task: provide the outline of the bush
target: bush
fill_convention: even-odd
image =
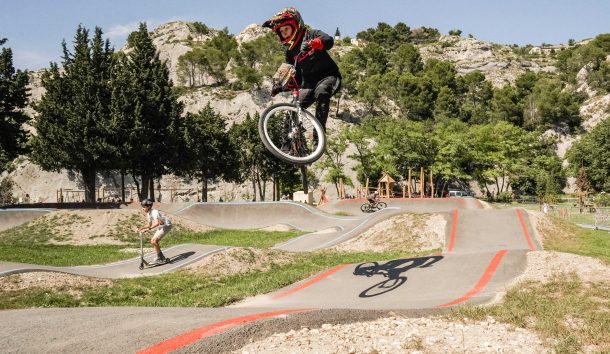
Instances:
[[[0,181],[0,205],[4,205],[11,204],[15,203],[16,199],[14,197],[12,193],[14,183],[8,176]]]
[[[602,192],[594,198],[594,201],[597,206],[603,207],[610,206],[610,194],[608,194],[604,192]]]

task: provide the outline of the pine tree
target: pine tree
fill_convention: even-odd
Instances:
[[[63,50],[63,71],[54,62],[42,77],[42,85],[47,91],[35,108],[40,113],[34,124],[38,132],[32,143],[33,148],[32,159],[44,169],[58,172],[64,169],[78,173],[82,178],[85,189],[85,199],[89,202],[95,202],[96,175],[98,171],[108,169],[115,150],[110,141],[109,120],[110,94],[110,71],[113,52],[108,41],[103,41],[101,29],[96,27],[94,37],[90,40],[88,30],[79,25],[76,32],[73,53],[68,50],[65,40],[62,44]]]
[[[20,154],[25,152],[25,143],[27,139],[27,135],[26,131],[22,129],[22,125],[30,119],[23,111],[27,103],[27,99],[28,95],[26,87],[28,83],[28,74],[19,70],[16,71],[13,65],[13,57],[11,48],[2,48],[0,55],[0,167],[4,170],[9,162]],[[5,44],[7,40],[0,38],[0,46]]]
[[[169,72],[165,62],[161,61],[150,37],[145,23],[141,23],[138,30],[130,35],[132,39],[131,50],[127,56],[125,68],[129,73],[127,80],[129,84],[122,86],[125,91],[121,92],[121,87],[116,87],[115,95],[127,98],[122,104],[116,103],[115,112],[130,117],[131,122],[125,138],[125,156],[132,176],[141,176],[141,183],[140,198],[154,198],[154,178],[159,178],[171,168],[174,163],[176,148],[180,139],[182,104],[177,101],[177,96],[172,90],[173,84],[169,78]]]

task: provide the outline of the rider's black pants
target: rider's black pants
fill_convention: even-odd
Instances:
[[[315,83],[304,83],[299,92],[298,100],[302,108],[307,108],[315,102],[316,104],[316,109],[315,116],[325,129],[325,127],[330,107],[330,99],[333,94],[337,92],[340,87],[340,78],[333,76],[329,76]]]

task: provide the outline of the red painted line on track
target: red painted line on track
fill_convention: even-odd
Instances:
[[[222,321],[196,329],[175,337],[156,344],[150,347],[141,350],[136,353],[140,354],[153,354],[168,353],[196,342],[200,340],[235,327],[242,324],[265,318],[273,317],[284,314],[315,310],[314,308],[302,309],[282,310],[251,315],[239,317]]]
[[[456,230],[457,226],[458,210],[456,209],[454,210],[453,219],[451,233],[448,249],[449,253],[453,251],[455,240]]]
[[[535,248],[532,241],[526,226],[522,215],[519,209],[516,209],[518,215],[524,234],[529,246],[531,251],[533,251],[536,249]]]
[[[284,292],[277,295],[272,298],[272,300],[276,300],[283,297],[290,295],[294,293],[312,285],[326,278],[336,272],[347,266],[347,264],[343,264],[335,267],[302,284]]]
[[[463,296],[457,299],[447,303],[440,305],[435,306],[436,308],[441,307],[446,307],[455,305],[466,301],[471,298],[483,289],[487,284],[495,272],[503,257],[507,252],[507,250],[499,250],[496,254],[488,266],[485,272],[474,287]]]
[[[480,200],[479,199],[475,199],[477,203],[477,206],[479,209],[483,209],[483,206]]]

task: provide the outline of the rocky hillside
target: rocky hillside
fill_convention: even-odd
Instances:
[[[516,53],[511,47],[478,40],[474,38],[449,35],[440,37],[439,42],[418,46],[424,62],[431,59],[448,60],[454,62],[458,73],[464,74],[477,70],[481,71],[492,84],[497,87],[513,83],[518,76],[527,70],[536,71],[552,72],[556,70],[554,60],[545,56],[523,56]],[[234,91],[221,87],[207,87],[188,91],[179,98],[185,104],[186,112],[197,112],[209,103],[216,111],[234,122],[241,122],[247,114],[253,115],[275,101],[285,99],[280,97],[271,98],[269,94],[270,83],[263,83],[261,90]],[[77,179],[67,173],[53,173],[45,172],[22,158],[16,168],[10,175],[16,185],[14,192],[17,197],[24,198],[27,193],[32,201],[55,201],[57,189],[81,189]],[[180,85],[177,72],[178,57],[191,50],[193,45],[207,41],[218,32],[212,29],[205,35],[197,35],[191,24],[184,22],[170,22],[155,28],[152,32],[153,41],[159,51],[161,58],[167,61],[172,79],[176,85]],[[587,71],[585,67],[578,76],[579,91],[586,92],[589,98],[581,108],[581,113],[585,119],[584,128],[588,130],[606,116],[610,107],[610,95],[600,95],[589,88],[586,83]],[[343,97],[340,101],[340,107],[336,107],[337,99],[332,100],[331,115],[328,126],[333,129],[357,120],[365,114],[362,105]],[[211,200],[251,199],[250,185],[238,186],[222,184],[211,188]],[[196,199],[197,184],[185,185],[176,178],[168,176],[162,179],[160,188],[183,188],[181,200]],[[264,34],[266,30],[255,24],[246,27],[236,38],[238,43],[248,42]],[[33,72],[31,76],[30,91],[32,101],[38,100],[45,93],[40,84],[40,72]],[[557,153],[562,157],[575,138],[561,135]],[[118,185],[112,177],[99,181],[101,186],[113,187]],[[333,51],[344,52],[350,50],[351,46],[339,45]],[[327,186],[331,196],[335,195],[334,186]],[[355,163],[348,161],[347,165],[348,169]],[[27,112],[33,116],[34,111],[28,108]]]

